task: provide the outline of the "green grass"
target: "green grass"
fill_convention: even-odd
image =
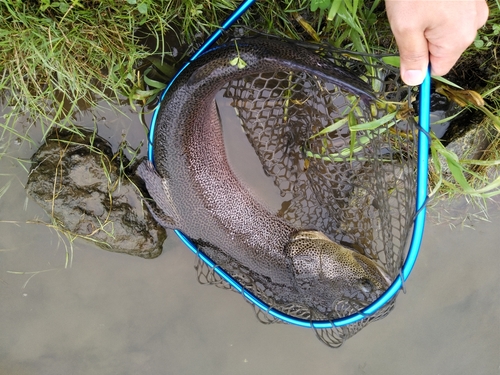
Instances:
[[[33,123],[41,125],[45,136],[54,125],[72,128],[73,115],[82,108],[94,107],[100,98],[115,103],[122,96],[129,97],[137,84],[134,74],[134,64],[136,60],[146,56],[144,49],[134,42],[133,38],[124,38],[133,24],[125,25],[113,21],[114,8],[110,6],[98,5],[93,10],[81,9],[80,3],[75,1],[70,4],[61,1],[58,7],[47,6],[48,2],[42,2],[0,1],[1,20],[0,61],[0,70],[2,74],[0,89],[5,102],[11,109],[2,123],[2,131],[13,131],[24,139],[29,140],[26,135],[21,135],[15,127],[15,123],[20,114],[29,114]]]
[[[227,16],[241,2],[234,0],[106,0],[102,1],[86,0],[9,0],[0,0],[0,98],[8,110],[0,120],[0,143],[4,144],[10,139],[36,144],[40,141],[30,139],[30,127],[40,126],[46,136],[54,125],[77,132],[73,122],[76,114],[85,109],[94,107],[102,99],[118,109],[125,102],[139,111],[141,106],[153,100],[166,84],[152,72],[161,67],[168,78],[172,75],[184,53],[172,56],[169,44],[184,45],[188,53],[217,28]],[[327,41],[335,46],[360,52],[391,53],[397,51],[383,8],[383,0],[260,0],[242,17],[242,23],[266,33],[294,39]],[[486,111],[491,122],[498,125],[500,110],[500,63],[498,58],[500,41],[500,0],[490,1],[490,17],[486,26],[480,30],[475,42],[465,53],[457,66],[471,66],[486,75],[479,77],[477,87],[466,87],[478,91],[486,101],[486,106],[479,110]],[[467,192],[459,174],[458,179],[442,185],[443,191]],[[451,80],[459,85],[466,84],[472,70],[466,77],[451,74]],[[22,116],[29,116],[29,127],[19,128],[18,121]],[[490,150],[487,162],[496,163],[498,155]],[[468,170],[471,166],[458,158],[458,163]],[[434,140],[436,153],[443,149]],[[475,190],[485,187],[484,183],[476,186]],[[453,163],[451,158],[445,158],[446,162]]]

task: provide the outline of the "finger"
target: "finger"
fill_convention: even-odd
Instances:
[[[476,10],[477,14],[476,19],[476,29],[478,29],[483,26],[486,22],[488,18],[489,14],[489,8],[486,1],[478,1],[477,3]]]
[[[447,74],[459,59],[464,51],[473,43],[476,35],[476,30],[473,24],[468,27],[463,27],[457,26],[448,33],[443,35],[441,32],[436,33],[432,30],[426,32],[425,36],[428,41],[428,46],[430,55],[431,71],[433,75],[441,76]]]
[[[425,35],[429,42],[430,59],[432,70],[432,74],[440,76],[447,74],[456,63],[462,54],[474,41],[477,29],[484,25],[488,18],[489,10],[487,3],[484,1],[476,1],[474,10],[470,12],[470,17],[476,20],[474,23],[464,25],[455,23],[452,27],[448,27],[448,34],[442,34],[442,30],[438,32],[439,28],[428,30]]]
[[[466,47],[452,50],[438,46],[434,44],[429,44],[431,71],[432,75],[442,76],[448,73],[458,60]]]
[[[429,56],[428,43],[423,33],[408,33],[407,35],[403,34],[396,38],[399,49],[400,57],[400,66],[402,79],[406,84],[414,86],[421,84],[425,76],[429,62]]]

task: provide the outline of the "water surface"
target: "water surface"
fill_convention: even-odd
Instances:
[[[72,266],[65,269],[68,242],[46,225],[28,223],[35,220],[48,221],[48,216],[32,201],[27,199],[22,185],[27,181],[27,173],[13,157],[29,158],[36,148],[12,141],[8,147],[5,138],[3,151],[9,154],[0,160],[0,188],[10,182],[10,187],[0,201],[0,374],[201,374],[292,374],[305,373],[364,374],[500,374],[500,230],[500,215],[495,207],[490,208],[491,222],[475,221],[472,228],[452,228],[447,224],[428,223],[419,259],[406,285],[406,294],[399,294],[395,309],[387,318],[371,324],[346,342],[340,349],[331,350],[318,341],[310,330],[280,324],[264,325],[257,321],[251,307],[238,294],[197,283],[194,268],[195,258],[173,234],[166,241],[163,254],[158,259],[148,260],[108,252],[76,239],[72,253]],[[280,207],[279,194],[262,179],[264,173],[255,166],[258,162],[235,119],[234,127],[225,136],[232,141],[229,151],[240,176],[246,176],[248,186],[274,210]],[[147,138],[135,114],[125,110],[127,117],[102,109],[96,117],[100,134],[116,145],[125,137],[134,148]],[[92,116],[88,114],[79,121],[89,127],[93,126]],[[221,108],[224,117],[232,111]],[[38,274],[10,273],[24,271]]]

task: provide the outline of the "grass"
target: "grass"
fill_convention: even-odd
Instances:
[[[139,111],[141,106],[152,101],[164,87],[164,82],[152,74],[159,66],[167,77],[171,77],[184,54],[175,55],[172,45],[183,46],[187,54],[218,27],[227,16],[241,2],[234,0],[123,0],[63,0],[59,1],[43,0],[0,0],[0,98],[8,110],[0,121],[0,142],[4,143],[11,139],[38,144],[39,140],[30,138],[30,126],[40,126],[46,136],[54,126],[77,132],[73,122],[76,114],[85,109],[94,107],[101,99],[115,107],[128,103]],[[383,0],[259,0],[242,18],[243,23],[267,33],[293,39],[328,41],[335,46],[365,53],[394,53],[396,48],[383,8]],[[475,42],[464,54],[450,80],[461,85],[469,83],[466,67],[471,65],[476,85],[467,88],[478,92],[486,102],[484,106],[466,104],[468,108],[477,108],[486,113],[489,120],[500,129],[498,117],[500,113],[500,72],[497,54],[500,43],[500,0],[490,1],[490,17],[486,26],[480,30]],[[487,163],[494,165],[498,159],[497,151],[489,150],[481,164],[472,164],[458,158],[445,158],[446,163],[457,163],[462,166],[462,173],[475,179],[473,190],[481,191],[488,184],[479,178]],[[470,193],[458,172],[445,184],[441,182],[440,193]],[[21,128],[17,125],[18,119],[26,114],[30,117],[29,127]],[[443,153],[438,140],[433,140],[435,154]],[[433,183],[436,187],[443,176],[437,176]]]
[[[0,69],[2,76],[0,83],[0,91],[5,102],[11,110],[4,119],[1,130],[16,132],[15,123],[20,114],[29,114],[33,124],[38,124],[43,127],[45,136],[54,125],[72,129],[73,115],[81,109],[95,106],[100,99],[116,103],[123,97],[134,98],[138,79],[134,72],[134,66],[138,60],[147,56],[145,49],[138,44],[130,34],[130,30],[141,25],[141,21],[133,18],[120,16],[117,9],[108,2],[85,2],[88,7],[84,7],[80,2],[20,1],[0,1],[0,11],[2,20],[0,48]],[[131,5],[120,10],[132,13],[137,12]],[[32,141],[25,135],[30,132],[25,131],[21,139]]]

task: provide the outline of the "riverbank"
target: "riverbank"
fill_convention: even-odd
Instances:
[[[9,141],[39,143],[30,137],[30,126],[40,126],[45,136],[55,126],[78,132],[73,122],[76,114],[96,106],[100,99],[117,108],[127,104],[139,114],[142,107],[152,103],[165,85],[164,80],[173,75],[182,60],[215,30],[240,2],[230,0],[204,1],[199,0],[185,1],[176,0],[80,1],[45,1],[10,1],[0,3],[0,33],[4,36],[0,42],[0,95],[4,106],[8,106],[9,110],[0,122],[2,144]],[[365,53],[393,53],[397,50],[385,14],[383,1],[299,1],[286,0],[278,2],[263,0],[255,3],[243,16],[240,23],[272,35],[295,39],[328,42],[338,47]],[[483,198],[500,192],[500,182],[485,171],[488,166],[495,167],[499,159],[497,150],[500,106],[500,72],[497,51],[500,41],[500,1],[490,2],[490,17],[487,24],[479,32],[476,40],[446,78],[465,89],[477,92],[484,101],[484,106],[467,100],[461,112],[480,111],[488,115],[480,122],[495,129],[487,152],[481,154],[478,162],[471,163],[469,158],[454,154],[443,158],[440,140],[434,140],[434,148],[446,164],[454,164],[455,157],[461,167],[444,184],[439,165],[431,177],[439,195],[466,194]],[[30,125],[21,129],[17,124],[20,116],[28,116]],[[151,74],[159,69],[164,73],[162,80]],[[431,160],[437,166],[438,157]]]

